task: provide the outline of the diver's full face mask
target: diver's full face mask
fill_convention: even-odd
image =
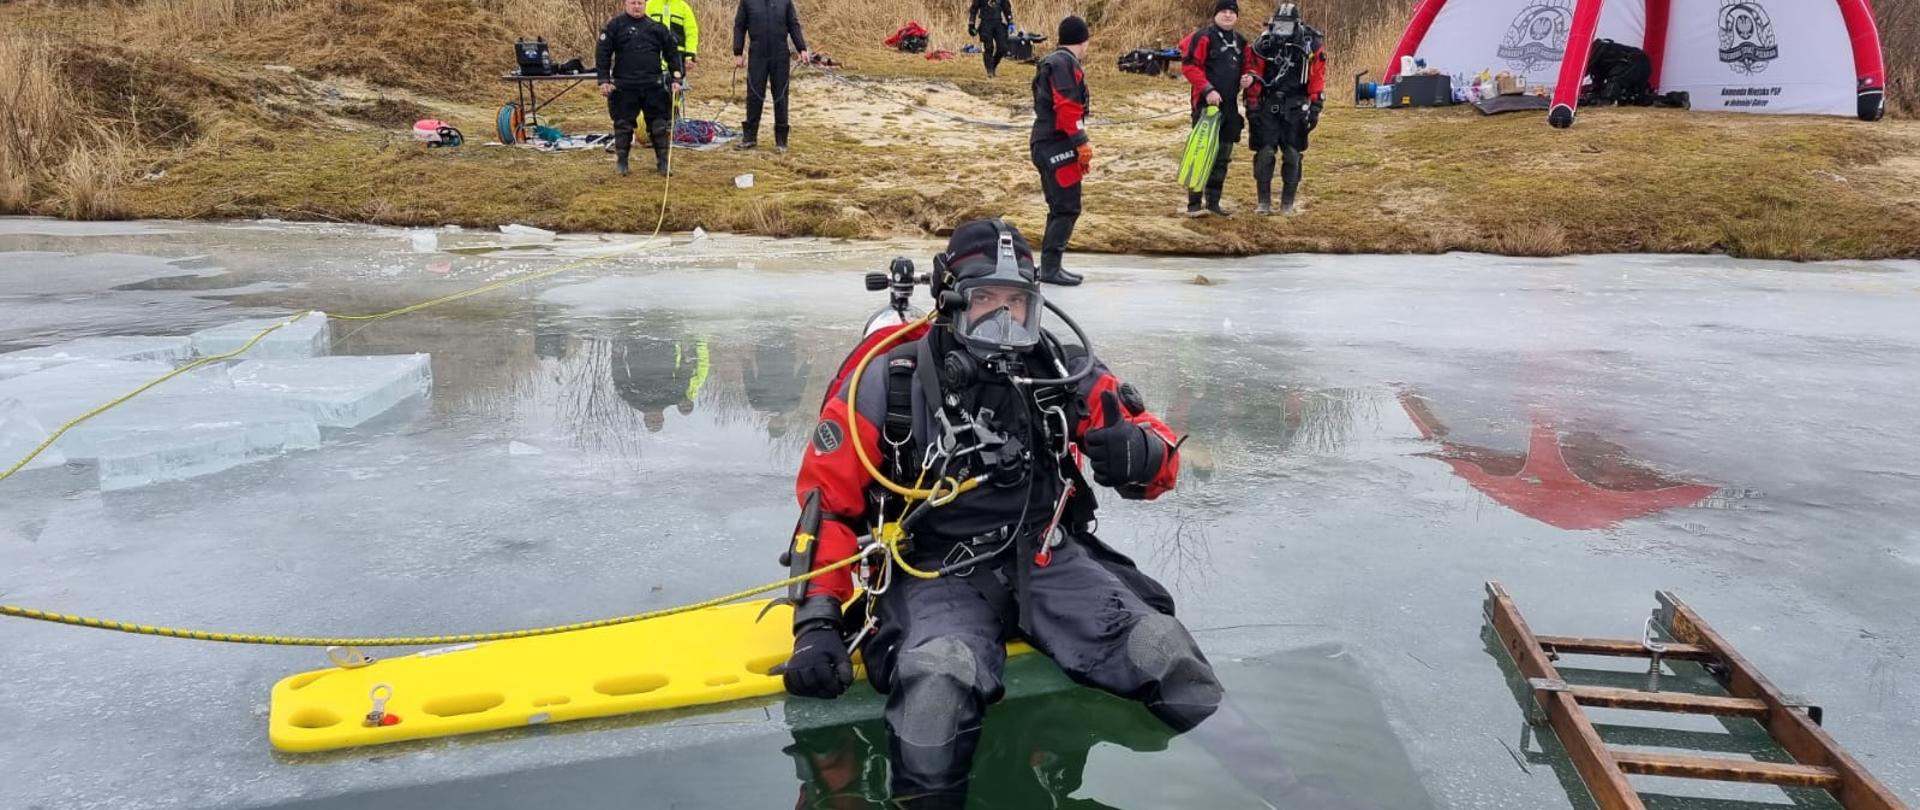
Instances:
[[[958,334],[976,356],[984,358],[1025,352],[1039,342],[1042,299],[1038,291],[1020,279],[1003,279],[997,274],[983,279],[964,281],[957,287],[963,303],[955,321]]]
[[[1271,60],[1276,58],[1283,47],[1296,41],[1301,32],[1298,7],[1291,4],[1281,4],[1270,19],[1266,30],[1255,42],[1255,51],[1264,58]]]

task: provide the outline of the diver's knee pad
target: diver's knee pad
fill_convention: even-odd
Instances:
[[[966,726],[977,724],[982,680],[978,662],[972,650],[958,638],[940,637],[898,654],[895,668],[893,689],[899,693],[896,716],[890,716],[896,736],[912,746],[942,746],[951,742]]]
[[[1140,619],[1129,632],[1125,644],[1127,659],[1152,687],[1148,708],[1175,729],[1183,731],[1196,725],[1214,712],[1222,700],[1224,692],[1214,672],[1185,628],[1174,617],[1152,612]]]

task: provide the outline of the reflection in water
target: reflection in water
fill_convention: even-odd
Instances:
[[[1081,787],[1090,751],[1097,745],[1108,742],[1136,752],[1163,751],[1175,735],[1141,706],[1091,689],[1075,688],[1053,693],[1006,701],[994,707],[990,716],[993,733],[983,736],[974,760],[969,806],[1001,808],[1111,808],[1098,800],[1072,797]],[[860,723],[793,731],[793,744],[784,750],[794,759],[801,785],[796,808],[891,808],[888,784],[887,740],[884,720],[876,719]]]
[[[706,339],[674,334],[663,336],[643,333],[624,337],[613,343],[609,360],[612,387],[621,400],[641,413],[646,430],[657,433],[665,426],[665,410],[671,406],[683,415],[692,414],[695,401],[711,372],[709,347]]]
[[[749,407],[768,416],[766,429],[770,438],[778,439],[784,436],[791,426],[811,424],[812,416],[804,406],[808,401],[805,395],[816,366],[810,353],[802,351],[797,342],[797,331],[790,329],[781,329],[755,341],[743,372],[745,397]]]
[[[1421,455],[1447,462],[1458,476],[1495,501],[1527,517],[1567,530],[1604,529],[1624,521],[1672,508],[1694,506],[1721,491],[1716,486],[1675,480],[1632,459],[1625,448],[1588,432],[1560,432],[1548,418],[1536,413],[1531,419],[1524,452],[1513,452],[1449,440],[1450,429],[1435,416],[1428,399],[1418,394],[1403,391],[1398,399],[1424,438],[1440,442],[1440,451]]]

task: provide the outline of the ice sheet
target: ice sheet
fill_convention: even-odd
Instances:
[[[253,360],[318,357],[329,353],[330,331],[325,313],[315,311],[268,334],[241,356]],[[194,333],[191,337],[194,350],[202,356],[228,353],[239,349],[261,332],[286,320],[286,317],[244,320]]]
[[[190,396],[156,398],[137,411],[122,415],[109,414],[86,426],[91,428],[101,490],[111,491],[208,475],[247,463],[272,458],[291,450],[316,448],[319,444],[319,429],[310,415],[288,408],[268,406],[247,398]]]
[[[192,356],[191,340],[187,337],[167,336],[113,336],[83,338],[50,346],[0,354],[0,380],[82,360],[99,360],[152,361],[176,363]]]
[[[0,399],[0,469],[8,468],[31,452],[45,440],[49,432],[18,399]],[[65,456],[56,448],[49,448],[21,468],[27,470],[57,466],[65,463]]]
[[[290,360],[256,360],[244,362],[232,369],[231,378],[238,392],[259,396],[308,414],[320,425],[330,427],[355,427],[410,398],[428,396],[432,382],[430,359],[426,354],[378,356],[340,356]]]

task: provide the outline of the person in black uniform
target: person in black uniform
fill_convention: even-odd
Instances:
[[[736,68],[744,66],[748,69],[747,90],[747,110],[739,149],[751,149],[756,146],[760,120],[769,87],[773,96],[776,148],[783,153],[788,147],[789,123],[789,87],[791,56],[786,44],[790,38],[803,63],[809,56],[797,10],[792,0],[740,0],[734,24],[733,49]]]
[[[1066,287],[1081,284],[1082,277],[1063,269],[1063,255],[1081,212],[1083,179],[1091,163],[1093,152],[1084,122],[1090,100],[1081,61],[1086,51],[1090,33],[1086,22],[1076,15],[1064,18],[1058,27],[1058,48],[1038,62],[1033,87],[1036,118],[1030,137],[1031,159],[1039,172],[1048,210],[1037,280]]]
[[[1250,47],[1245,38],[1234,31],[1239,11],[1237,0],[1215,0],[1212,23],[1193,32],[1181,42],[1182,72],[1192,86],[1191,97],[1193,121],[1198,122],[1207,106],[1218,106],[1221,115],[1218,152],[1203,195],[1199,193],[1189,192],[1186,215],[1193,218],[1207,215],[1230,216],[1231,212],[1221,206],[1221,199],[1234,144],[1240,140],[1245,123],[1237,102],[1238,91],[1246,89],[1253,81],[1245,70],[1251,56]]]
[[[607,100],[615,132],[616,172],[623,177],[629,173],[629,158],[637,117],[643,113],[657,159],[657,174],[668,175],[672,97],[679,89],[685,66],[678,43],[669,28],[645,15],[645,0],[625,0],[623,13],[608,21],[599,38],[596,57],[597,78],[600,90]]]
[[[1277,152],[1281,158],[1283,183],[1280,212],[1293,215],[1302,172],[1303,153],[1308,147],[1310,133],[1317,128],[1324,101],[1327,58],[1323,33],[1301,22],[1299,8],[1293,3],[1278,4],[1265,32],[1255,38],[1248,70],[1256,79],[1246,91],[1251,147],[1255,152],[1253,169],[1258,195],[1257,215],[1272,214],[1271,191]]]
[[[970,36],[977,36],[982,42],[983,62],[988,78],[997,76],[997,67],[1009,49],[1009,29],[1013,22],[1013,13],[1010,0],[972,0],[969,12],[968,32]]]

